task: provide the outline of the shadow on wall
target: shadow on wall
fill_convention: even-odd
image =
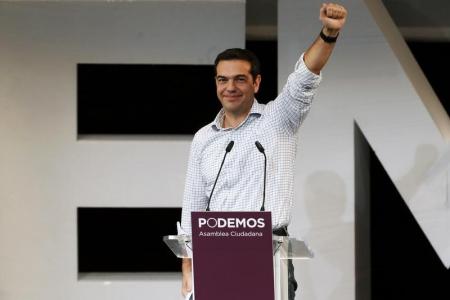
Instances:
[[[348,272],[352,272],[353,264],[348,264],[349,256],[348,249],[353,247],[353,235],[348,233],[353,230],[353,224],[343,222],[347,198],[344,180],[337,173],[329,171],[323,170],[314,173],[307,178],[306,182],[305,199],[306,211],[311,223],[311,228],[305,235],[305,239],[309,241],[316,255],[314,259],[304,266],[303,272],[308,275],[300,285],[311,286],[313,293],[312,295],[308,295],[308,299],[337,299],[338,295],[345,294],[344,290],[348,290],[351,283],[343,282],[344,274]],[[312,278],[322,278],[320,281],[312,280]]]
[[[404,200],[408,202],[416,195],[425,179],[427,173],[436,161],[438,158],[438,151],[436,147],[430,144],[421,144],[416,149],[413,166],[409,171],[398,180],[396,182],[396,186],[403,196]]]

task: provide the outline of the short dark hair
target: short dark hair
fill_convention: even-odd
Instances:
[[[233,60],[243,60],[249,62],[251,67],[250,72],[254,80],[256,76],[261,74],[260,68],[260,64],[259,60],[255,54],[249,50],[245,49],[237,48],[231,48],[219,53],[214,62],[216,76],[217,74],[217,66],[220,61]]]

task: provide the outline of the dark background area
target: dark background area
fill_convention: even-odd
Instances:
[[[176,222],[181,219],[181,208],[151,208],[79,207],[77,211],[78,237],[78,269],[79,273],[93,272],[181,272],[181,260],[175,256],[163,241],[163,235],[177,235]]]
[[[255,96],[259,103],[267,103],[275,99],[278,93],[277,91],[278,73],[278,56],[277,41],[254,41],[246,40],[246,48],[253,52],[257,56],[261,63],[261,72],[262,80],[259,92]]]
[[[192,134],[211,121],[220,109],[220,104],[216,96],[213,66],[197,65],[101,64],[79,64],[77,69],[78,87],[77,93],[78,101],[77,115],[78,135],[95,134],[105,135],[112,134]]]
[[[450,114],[450,86],[447,73],[450,68],[450,42],[431,42],[409,41],[407,44],[417,61],[432,87],[448,114]]]

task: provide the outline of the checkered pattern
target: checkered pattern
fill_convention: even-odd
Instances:
[[[184,195],[182,215],[182,228],[185,233],[191,234],[191,211],[201,211],[206,209],[208,199],[210,194],[227,146],[230,141],[234,140],[234,146],[227,156],[211,200],[210,211],[252,211],[259,210],[262,203],[264,172],[264,157],[255,146],[255,141],[259,141],[265,149],[267,161],[266,211],[271,211],[273,228],[277,228],[288,225],[293,198],[293,186],[294,168],[297,145],[297,132],[308,112],[315,92],[321,80],[321,76],[314,74],[308,70],[303,61],[303,54],[295,67],[295,71],[290,75],[286,84],[278,97],[266,105],[260,104],[255,100],[247,118],[237,128],[221,128],[224,113],[222,109],[215,120],[197,132],[192,142]]]

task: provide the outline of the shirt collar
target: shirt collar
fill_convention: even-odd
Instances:
[[[264,105],[259,103],[258,103],[256,99],[255,98],[251,108],[251,109],[246,119],[237,127],[236,128],[240,127],[243,123],[245,123],[249,116],[252,115],[261,116],[263,113],[264,109]],[[228,130],[233,128],[223,128],[222,125],[225,112],[224,112],[223,108],[222,108],[217,115],[215,119],[212,123],[212,128],[216,130]]]

